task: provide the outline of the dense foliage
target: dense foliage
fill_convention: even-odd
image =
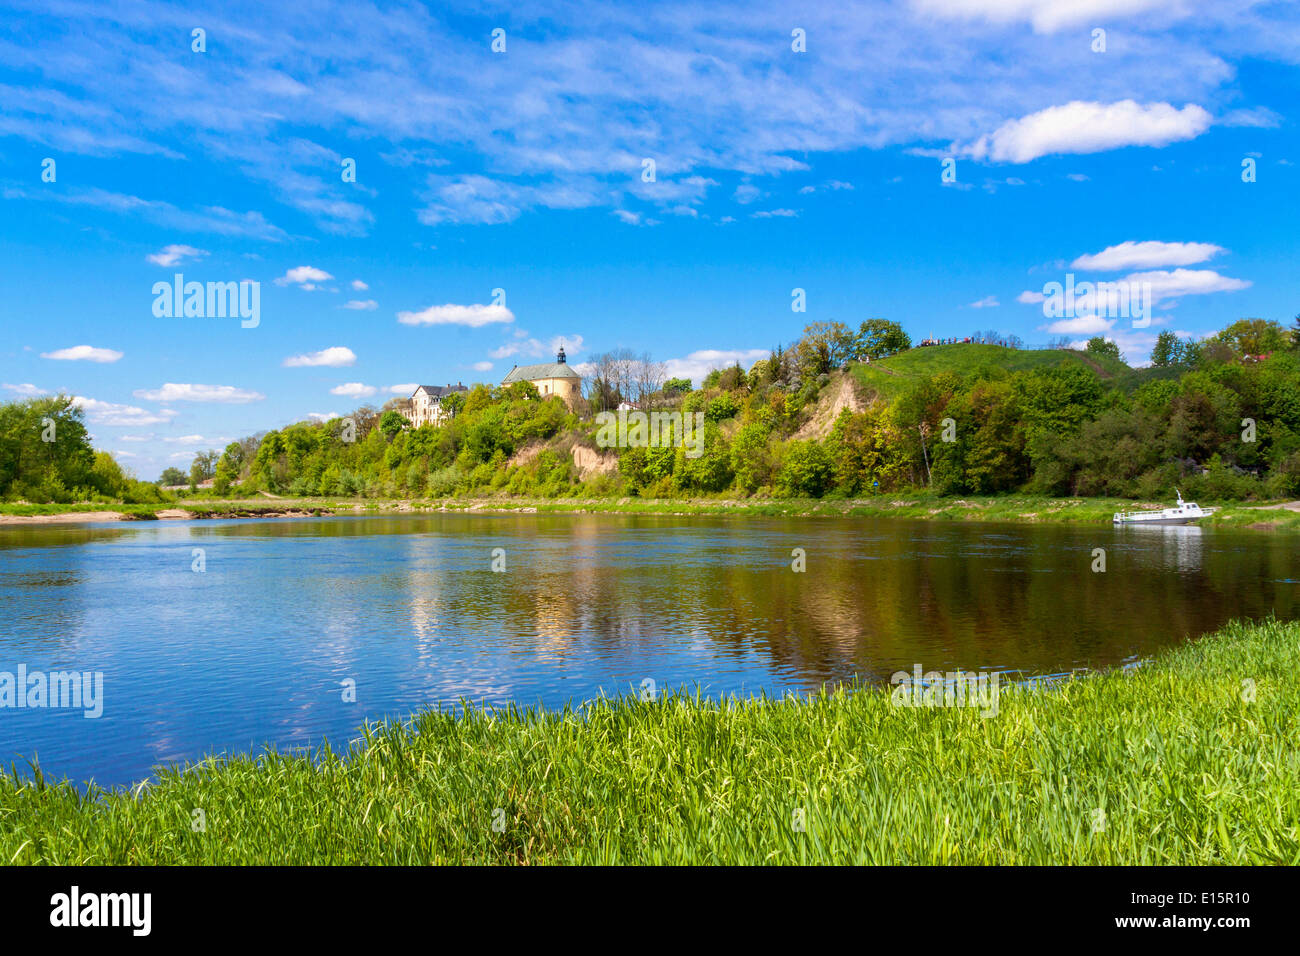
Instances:
[[[1166,498],[1174,487],[1211,500],[1300,495],[1300,359],[1287,332],[1270,323],[1261,330],[1243,321],[1204,343],[1179,343],[1168,363],[1118,375],[1067,357],[1081,353],[1046,353],[1040,366],[1011,371],[992,361],[973,369],[956,360],[967,345],[938,346],[930,354],[953,356],[952,367],[918,378],[890,397],[868,395],[817,430],[807,424],[844,387],[863,341],[836,324],[810,326],[801,342],[744,368],[715,369],[696,390],[680,379],[651,398],[649,409],[703,414],[704,435],[698,458],[681,446],[608,449],[601,469],[579,469],[575,445],[597,452],[593,420],[569,411],[556,397],[542,401],[527,384],[504,389],[474,388],[456,417],[442,426],[413,429],[395,412],[362,414],[354,442],[344,441],[350,419],[298,425],[229,447],[215,466],[221,495],[239,478],[249,488],[299,495],[441,496],[469,494],[822,497],[930,489],[941,494],[1028,494]],[[863,331],[896,344],[893,334],[864,322]],[[1287,346],[1265,356],[1250,350],[1260,343]],[[1110,349],[1094,345],[1083,356],[1108,357]]]
[[[33,502],[120,501],[131,503],[156,503],[165,500],[157,486],[137,480],[123,469],[110,454],[92,449],[81,408],[70,397],[61,395],[0,404],[0,496],[7,500],[24,500]]]
[[[267,492],[292,496],[435,497],[490,494],[615,497],[848,497],[925,490],[944,495],[1034,494],[1156,499],[1169,497],[1173,488],[1210,501],[1300,496],[1300,357],[1294,332],[1263,320],[1245,318],[1211,338],[1194,342],[1161,336],[1151,369],[1131,370],[1115,357],[1113,343],[1094,339],[1084,351],[1023,352],[986,344],[952,344],[910,349],[906,334],[893,323],[869,319],[856,334],[840,323],[811,324],[796,345],[777,349],[747,370],[735,366],[710,372],[698,390],[679,377],[639,393],[644,410],[702,416],[703,434],[695,454],[682,446],[599,448],[592,401],[571,409],[553,395],[543,400],[530,384],[476,388],[457,398],[446,421],[413,429],[397,410],[365,407],[345,418],[295,424],[198,455],[187,478],[193,485],[212,479],[212,494]],[[108,496],[137,502],[145,492],[108,455],[91,451],[78,408],[62,398],[32,400],[0,407],[0,489],[10,500],[57,501]],[[54,417],[58,440],[40,442],[41,421]],[[622,394],[624,387],[602,381],[593,392]]]

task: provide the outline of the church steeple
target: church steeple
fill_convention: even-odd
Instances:
[[[557,364],[566,364],[567,360],[565,351],[562,344],[561,345],[557,353]]]

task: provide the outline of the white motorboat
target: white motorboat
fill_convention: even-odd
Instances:
[[[1113,524],[1167,525],[1183,525],[1215,513],[1216,508],[1201,508],[1196,502],[1185,502],[1181,496],[1181,492],[1176,489],[1177,497],[1177,506],[1156,511],[1122,512],[1113,514]]]

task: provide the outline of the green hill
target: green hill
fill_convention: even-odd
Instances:
[[[1058,366],[1062,361],[1080,363],[1104,379],[1124,380],[1134,371],[1121,361],[1080,351],[1059,349],[1021,350],[995,345],[970,343],[913,348],[885,359],[853,365],[850,374],[869,391],[885,399],[893,399],[910,384],[944,372],[951,372],[964,376],[987,367],[1015,371]]]

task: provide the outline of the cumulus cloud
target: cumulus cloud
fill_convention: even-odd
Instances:
[[[488,357],[498,360],[515,356],[537,358],[554,358],[562,345],[566,349],[566,356],[576,355],[584,350],[584,337],[580,335],[555,336],[545,343],[521,330],[516,330],[514,340],[490,351]]]
[[[289,269],[285,275],[274,280],[275,284],[280,286],[291,285],[296,285],[306,290],[310,291],[314,289],[317,283],[334,279],[331,274],[323,270],[310,266],[305,265]]]
[[[350,284],[350,288],[355,291],[367,291],[369,287],[365,282],[359,279],[354,279]]]
[[[473,369],[480,372],[485,372],[491,370],[493,367],[493,363],[489,361],[480,361],[473,364]]]
[[[147,256],[147,261],[163,267],[171,267],[187,259],[194,259],[208,255],[206,251],[188,245],[178,244],[172,244],[164,247],[161,251]]]
[[[1073,318],[1063,319],[1051,323],[1043,327],[1048,333],[1067,335],[1095,335],[1110,331],[1115,326],[1115,320],[1106,319],[1096,315],[1086,315]]]
[[[194,384],[166,383],[160,388],[152,390],[137,390],[133,392],[135,397],[147,400],[164,402],[179,401],[202,403],[243,404],[262,400],[266,396],[255,391],[238,388],[233,386]]]
[[[1197,242],[1125,241],[1094,254],[1078,256],[1072,264],[1072,268],[1097,271],[1116,271],[1128,269],[1146,269],[1167,266],[1184,266],[1203,262],[1225,251],[1222,247],[1213,244]]]
[[[41,358],[64,361],[88,361],[96,363],[112,363],[121,359],[124,353],[110,349],[93,347],[88,345],[81,345],[41,354]]]
[[[397,314],[398,321],[403,324],[416,326],[425,325],[461,325],[475,328],[494,323],[509,323],[514,321],[515,315],[505,306],[472,304],[468,305],[447,304],[438,306],[431,306],[419,312],[404,311]]]
[[[1153,302],[1190,295],[1237,291],[1250,287],[1251,281],[1224,276],[1213,270],[1192,270],[1180,268],[1173,270],[1160,270],[1132,273],[1120,281],[1130,283],[1151,283]]]
[[[342,307],[349,310],[368,311],[377,309],[378,305],[377,301],[373,300],[348,300]]]
[[[389,386],[386,391],[392,394],[410,396],[419,387],[419,383],[404,383]]]
[[[970,303],[968,307],[978,309],[992,307],[996,307],[1000,305],[999,301],[995,295],[989,295],[977,301]]]
[[[378,388],[361,383],[355,382],[342,384],[330,389],[330,394],[338,396],[353,398],[359,398],[373,396],[378,392]]]
[[[168,423],[177,413],[165,409],[159,412],[153,412],[134,406],[103,401],[81,396],[74,396],[71,403],[84,410],[88,421],[92,424],[111,426],[144,426]]]
[[[1018,295],[1016,301],[1022,304],[1038,304],[1043,302],[1046,298],[1044,293],[1030,290],[1025,290]]]
[[[30,383],[13,384],[5,383],[0,386],[6,390],[23,397],[34,397],[46,394],[48,393],[44,390]]]
[[[1085,154],[1131,146],[1162,146],[1195,138],[1211,126],[1211,116],[1204,108],[1191,103],[1180,109],[1163,102],[1140,104],[1131,99],[1109,104],[1096,102],[1076,101],[1048,108],[1006,123],[959,150],[975,160],[1022,164],[1049,154]]]
[[[291,356],[285,359],[283,363],[284,367],[349,367],[355,364],[357,357],[351,349],[346,347],[331,347],[320,351]]]

